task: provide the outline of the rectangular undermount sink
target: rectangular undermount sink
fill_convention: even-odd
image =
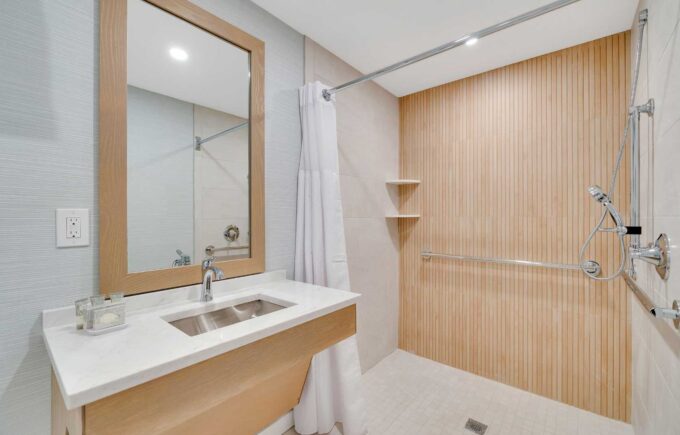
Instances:
[[[189,336],[194,336],[240,322],[265,315],[286,308],[285,306],[261,299],[257,299],[219,309],[186,317],[171,321],[169,323]]]

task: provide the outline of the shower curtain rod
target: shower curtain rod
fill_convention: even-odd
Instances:
[[[357,78],[348,82],[332,88],[323,90],[322,95],[326,101],[330,101],[332,95],[338,92],[349,88],[353,86],[379,77],[385,74],[395,71],[412,64],[421,61],[459,46],[472,39],[480,39],[489,35],[543,15],[574,3],[581,0],[559,0],[546,5],[504,21],[478,31],[463,36],[455,40],[391,65]]]
[[[239,129],[247,125],[250,122],[246,121],[242,123],[226,129],[222,131],[203,139],[203,138],[196,136],[195,137],[194,143],[196,151],[201,149],[201,145],[223,135]]]

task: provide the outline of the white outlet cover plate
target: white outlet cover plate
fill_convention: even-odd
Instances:
[[[68,247],[89,246],[89,209],[56,209],[56,225],[57,247]],[[81,233],[79,238],[67,238],[67,217],[79,217],[81,224]]]

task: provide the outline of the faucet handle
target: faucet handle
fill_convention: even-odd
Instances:
[[[206,258],[202,261],[202,269],[204,270],[209,268],[213,266],[214,261],[214,257],[211,256]]]

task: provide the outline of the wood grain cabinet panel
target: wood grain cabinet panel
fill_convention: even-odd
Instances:
[[[53,435],[65,435],[65,421],[82,415],[80,422],[69,434],[104,435],[112,434],[141,435],[163,434],[240,435],[253,434],[266,427],[297,404],[300,397],[312,356],[324,349],[356,333],[356,309],[353,305],[210,359],[86,405],[78,410],[66,412],[57,385],[53,383]]]

